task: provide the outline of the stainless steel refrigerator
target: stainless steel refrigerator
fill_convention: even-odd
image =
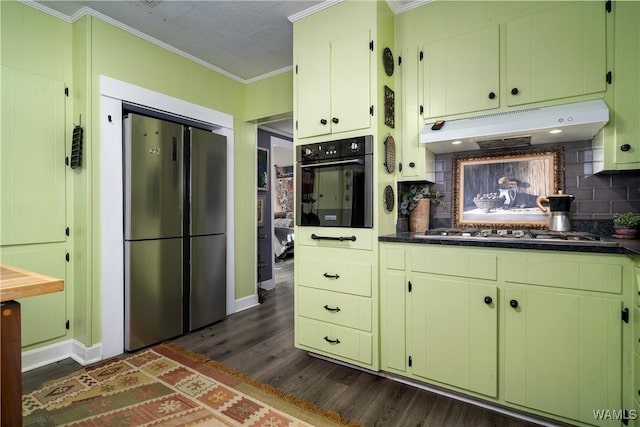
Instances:
[[[180,335],[223,319],[226,311],[226,137],[207,131],[130,112],[123,120],[124,164],[124,184],[125,324],[125,350],[132,351]]]

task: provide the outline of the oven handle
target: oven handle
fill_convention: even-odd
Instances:
[[[328,240],[347,241],[351,241],[355,242],[356,240],[356,236],[341,236],[337,237],[329,236],[319,236],[314,233],[310,235],[313,240]]]
[[[364,160],[360,159],[351,159],[349,160],[335,161],[310,164],[300,164],[301,169],[302,168],[307,168],[320,167],[340,165],[353,164],[364,164]]]

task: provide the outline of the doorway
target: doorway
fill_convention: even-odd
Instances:
[[[294,249],[293,182],[293,169],[294,157],[291,118],[274,122],[265,123],[258,126],[258,154],[260,159],[268,158],[268,185],[259,188],[257,195],[258,216],[259,220],[257,226],[258,277],[259,293],[271,290],[280,279],[279,275],[282,271],[283,262],[287,262],[286,275],[292,277],[292,269]]]

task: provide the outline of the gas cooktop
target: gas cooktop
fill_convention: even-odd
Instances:
[[[539,243],[562,244],[592,245],[605,246],[617,246],[618,242],[613,239],[604,238],[587,232],[567,231],[556,231],[532,229],[517,229],[513,230],[497,229],[465,229],[445,228],[429,229],[422,235],[417,235],[415,237],[450,240],[500,241],[520,241],[530,243],[539,242]]]

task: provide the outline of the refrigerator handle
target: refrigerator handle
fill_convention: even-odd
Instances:
[[[174,137],[172,139],[172,155],[173,161],[177,161],[177,139],[178,138]]]

